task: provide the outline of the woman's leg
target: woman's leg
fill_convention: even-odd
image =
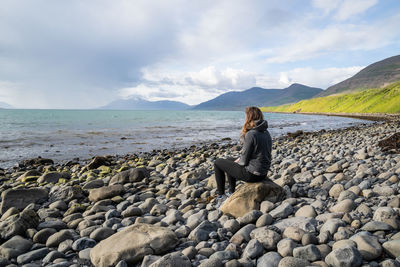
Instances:
[[[220,160],[222,159],[217,159],[214,163],[215,177],[217,185],[218,193],[220,195],[224,195],[225,187],[225,173],[220,167]]]
[[[219,195],[223,195],[225,191],[225,172],[226,172],[228,179],[230,187],[230,191],[232,194],[235,190],[236,180],[238,179],[242,180],[242,175],[244,168],[238,164],[233,161],[233,159],[217,159],[214,164],[215,170],[215,174]]]
[[[248,172],[248,171],[244,169],[240,180],[244,181],[245,182],[251,183],[260,182],[267,179],[266,176],[257,176],[253,174]]]

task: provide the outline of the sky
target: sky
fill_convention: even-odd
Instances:
[[[117,99],[140,98],[152,101],[161,100],[181,101],[192,105],[201,103],[229,91],[242,91],[255,86],[270,89],[286,88],[294,82],[323,89],[350,77],[371,63],[400,54],[400,0],[236,0],[200,0],[196,1],[176,0],[73,0],[65,1],[43,0],[1,0],[0,11],[0,102],[5,102],[19,108],[62,108],[82,109],[99,107]]]

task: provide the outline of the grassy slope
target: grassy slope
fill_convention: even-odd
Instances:
[[[359,92],[347,94],[340,94],[310,99],[301,101],[294,104],[290,104],[273,107],[264,107],[261,109],[265,112],[292,112],[296,111],[301,112],[316,112],[339,113],[400,113],[400,82],[397,82],[383,88],[375,89],[371,89]]]

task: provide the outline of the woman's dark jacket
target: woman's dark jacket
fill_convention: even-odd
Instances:
[[[267,129],[268,125],[267,121],[263,120],[255,121],[255,127],[247,132],[245,135],[243,147],[242,154],[238,163],[240,165],[245,166],[246,170],[251,173],[260,176],[266,175],[270,167],[271,159],[272,139]]]

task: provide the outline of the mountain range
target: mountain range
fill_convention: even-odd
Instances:
[[[343,113],[400,113],[400,55],[388,58],[372,64],[363,69],[352,77],[331,87],[312,98],[295,103],[277,106],[273,105],[261,109],[266,112],[292,112]]]
[[[99,108],[102,109],[129,110],[185,110],[189,109],[198,110],[240,110],[247,106],[254,106],[277,105],[296,102],[300,100],[311,98],[321,92],[323,89],[310,87],[296,83],[284,89],[266,89],[258,87],[254,87],[244,91],[236,91],[225,93],[215,98],[195,106],[191,106],[181,102],[173,101],[148,101],[140,98],[136,98],[114,101],[107,105]]]
[[[101,109],[118,110],[183,110],[191,108],[191,106],[181,102],[165,100],[159,101],[149,101],[139,98],[133,98],[131,99],[123,99],[114,101],[105,106],[99,108]]]
[[[349,92],[360,91],[373,88],[381,88],[386,86],[392,83],[400,80],[400,55],[390,57],[372,64],[363,69],[356,74],[350,78],[343,81],[328,88],[315,97],[319,97],[331,95],[340,93]]]
[[[301,84],[295,83],[284,89],[266,89],[258,87],[254,87],[244,91],[237,91],[225,93],[215,98],[197,105],[192,109],[201,110],[237,110],[242,109],[247,106],[257,106],[278,105],[296,102],[305,99],[311,98],[324,90],[319,88],[309,87]]]

